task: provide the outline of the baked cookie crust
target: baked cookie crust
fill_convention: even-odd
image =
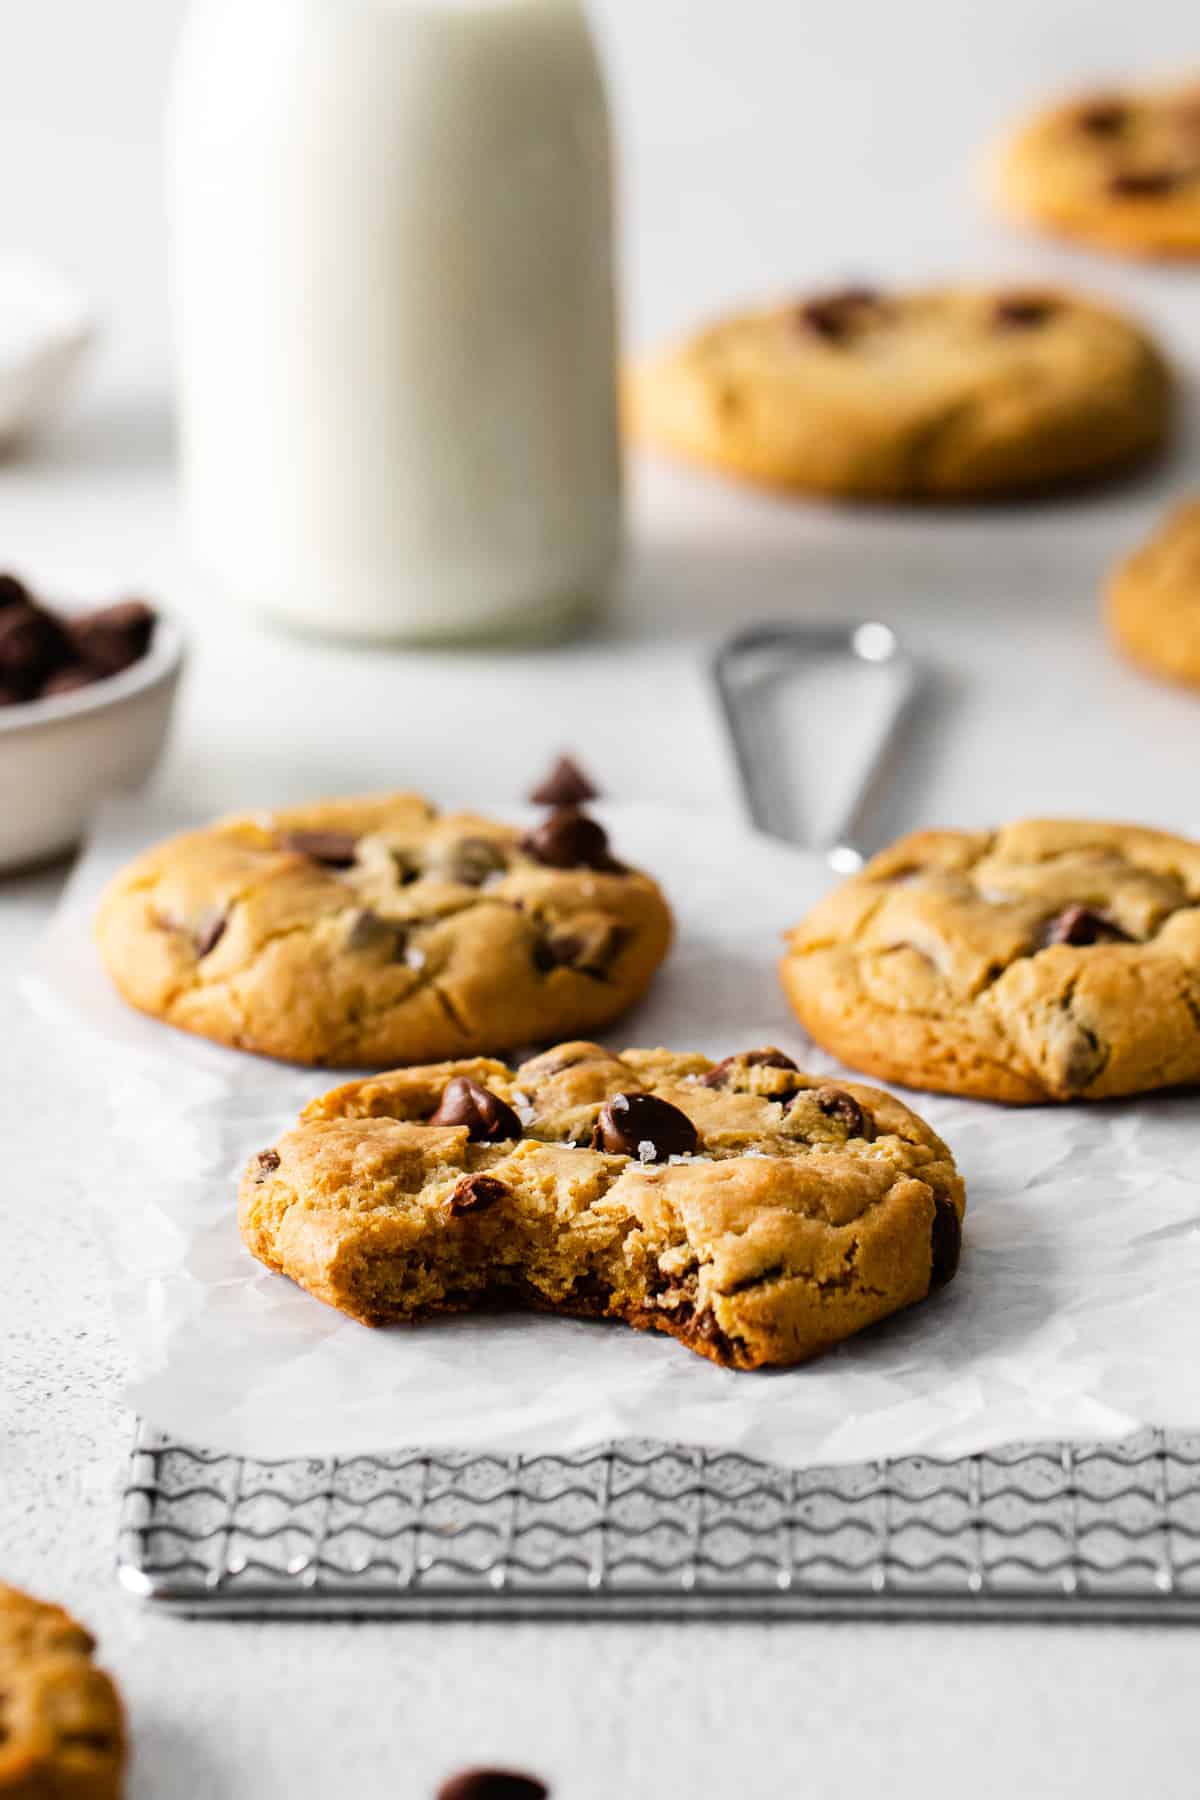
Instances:
[[[1109,585],[1106,614],[1112,635],[1121,650],[1151,673],[1200,688],[1200,502],[1199,498],[1173,511],[1147,542],[1121,564]]]
[[[1170,421],[1170,377],[1157,347],[1136,325],[1116,312],[1059,288],[942,288],[902,293],[852,288],[726,319],[633,368],[626,382],[626,417],[632,435],[649,446],[765,486],[861,499],[945,499],[1037,491],[1118,471],[1155,452],[1164,442]]]
[[[93,1662],[94,1639],[62,1608],[42,1602],[0,1583],[0,1795],[7,1800],[117,1800],[123,1790],[126,1738],[122,1706],[112,1682]]]
[[[1189,258],[1200,255],[1200,78],[1185,82],[1142,88],[1114,88],[1084,94],[1036,113],[1015,134],[997,159],[995,185],[1001,204],[1020,218],[1055,233],[1126,255]]]
[[[218,1042],[297,1063],[348,1067],[420,1062],[537,1042],[607,1025],[641,997],[670,946],[670,910],[654,880],[615,861],[600,825],[575,808],[559,808],[530,834],[473,814],[441,815],[418,795],[398,794],[232,818],[150,849],[112,883],[98,911],[97,936],[102,959],[124,999],[148,1014]]]
[[[667,1333],[711,1361],[741,1369],[800,1363],[945,1284],[958,1267],[964,1187],[942,1140],[901,1102],[875,1089],[808,1076],[773,1048],[742,1054],[715,1065],[703,1055],[632,1049],[618,1057],[590,1042],[560,1045],[516,1067],[485,1059],[393,1072],[338,1088],[309,1105],[297,1127],[250,1161],[239,1190],[243,1241],[260,1261],[363,1324],[380,1325],[498,1303],[615,1320]]]
[[[1164,832],[1116,824],[1042,820],[1014,824],[995,832],[929,831],[903,838],[828,896],[790,934],[780,973],[789,1001],[813,1039],[855,1068],[908,1086],[1017,1104],[1107,1099],[1200,1081],[1200,844]]]

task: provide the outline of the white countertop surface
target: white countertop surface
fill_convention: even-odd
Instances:
[[[157,792],[183,810],[212,809],[382,784],[415,785],[446,801],[517,797],[553,749],[573,746],[613,794],[729,813],[738,800],[703,669],[720,634],[758,617],[877,616],[896,626],[931,676],[909,754],[873,825],[877,837],[921,823],[978,823],[1037,809],[1120,814],[1187,829],[1200,827],[1200,700],[1147,683],[1113,658],[1097,625],[1097,589],[1110,560],[1149,527],[1168,497],[1200,485],[1194,406],[1173,461],[1149,478],[1088,499],[953,513],[851,512],[760,499],[661,468],[638,468],[632,484],[630,566],[612,623],[585,644],[508,655],[356,653],[273,636],[203,590],[177,546],[170,461],[155,116],[179,0],[41,0],[0,43],[0,160],[26,177],[6,188],[3,230],[80,278],[109,311],[111,339],[80,408],[29,457],[0,466],[0,561],[31,573],[70,565],[110,571],[173,605],[192,632],[191,671]],[[1095,1627],[259,1625],[178,1623],[140,1613],[112,1582],[116,1496],[130,1437],[98,1255],[68,1182],[88,1153],[62,1114],[60,1068],[78,1053],[35,1032],[10,988],[63,880],[60,868],[0,882],[0,1145],[0,1576],[64,1600],[96,1628],[129,1702],[136,1740],[134,1796],[424,1798],[439,1774],[461,1763],[503,1759],[553,1777],[556,1800],[679,1795],[950,1796],[1192,1794],[1200,1751],[1195,1634]],[[1200,372],[1200,271],[1142,269],[1038,244],[998,227],[971,189],[970,160],[1015,104],[1064,78],[1175,66],[1197,46],[1184,0],[1027,0],[966,8],[956,0],[796,9],[774,0],[606,0],[597,7],[624,127],[629,328],[642,341],[736,295],[812,279],[990,270],[1071,278],[1128,300],[1158,325],[1194,387]],[[815,792],[842,751],[819,733],[808,761]]]

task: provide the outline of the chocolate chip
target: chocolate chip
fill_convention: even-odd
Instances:
[[[369,909],[359,909],[351,917],[343,939],[346,950],[353,952],[360,952],[370,949],[385,949],[393,955],[399,949],[404,935],[404,927],[381,917]]]
[[[595,925],[572,928],[550,928],[535,944],[533,955],[535,966],[543,973],[549,973],[558,968],[568,968],[596,979],[603,978],[626,941],[629,934],[607,920]]]
[[[259,1152],[256,1158],[257,1169],[255,1177],[256,1184],[262,1184],[268,1176],[280,1167],[281,1159],[277,1150],[272,1148]]]
[[[1055,303],[1047,298],[1034,295],[1020,295],[1000,296],[995,302],[992,313],[992,324],[1003,329],[1024,329],[1038,326],[1046,322],[1056,310]]]
[[[352,833],[331,830],[289,831],[280,838],[280,847],[301,854],[322,865],[334,868],[349,868],[356,862],[357,839]]]
[[[865,315],[879,307],[882,296],[878,291],[867,287],[850,287],[810,299],[798,309],[798,320],[802,327],[832,342],[843,341],[863,320]]]
[[[219,911],[202,923],[195,933],[194,941],[197,956],[202,959],[211,953],[220,941],[227,929],[228,919],[225,913]]]
[[[1076,122],[1079,128],[1090,135],[1101,137],[1113,137],[1120,134],[1129,120],[1129,108],[1117,101],[1102,100],[1086,104],[1076,115]]]
[[[939,1196],[935,1198],[935,1212],[931,1235],[931,1266],[930,1291],[936,1290],[948,1284],[956,1274],[959,1264],[962,1240],[962,1225],[957,1209],[949,1200]]]
[[[772,1046],[737,1055],[727,1057],[701,1078],[700,1085],[711,1088],[722,1088],[728,1085],[730,1075],[740,1067],[765,1067],[797,1072],[797,1065],[792,1059]]]
[[[26,702],[30,697],[28,686],[13,681],[0,678],[0,707],[16,705]]]
[[[1177,171],[1166,169],[1119,172],[1110,177],[1108,184],[1109,192],[1119,197],[1138,198],[1162,197],[1172,192],[1179,184],[1182,177]]]
[[[552,807],[577,806],[600,797],[599,791],[577,763],[570,756],[564,755],[559,758],[545,778],[531,792],[529,798],[533,803]]]
[[[155,612],[141,601],[129,600],[74,617],[67,622],[67,629],[73,650],[80,659],[104,676],[115,675],[140,660],[148,651],[156,620]]]
[[[545,1783],[534,1777],[512,1771],[479,1768],[466,1770],[447,1779],[437,1790],[436,1800],[548,1800],[549,1790]]]
[[[557,809],[539,826],[522,840],[522,849],[539,863],[557,869],[584,867],[603,872],[620,872],[620,867],[611,857],[606,833],[598,822],[573,807]]]
[[[824,1116],[838,1119],[846,1128],[848,1138],[862,1138],[868,1135],[867,1119],[861,1106],[850,1094],[834,1086],[825,1086],[817,1089],[815,1097],[818,1108]]]
[[[31,604],[31,596],[24,583],[12,574],[0,572],[0,609],[16,604]]]
[[[425,860],[425,873],[436,878],[473,887],[481,887],[491,876],[503,873],[508,866],[502,848],[491,840],[480,837],[468,837],[434,845]]]
[[[464,1177],[455,1187],[448,1202],[448,1211],[454,1216],[483,1211],[509,1196],[510,1190],[503,1182],[496,1178],[481,1174]]]
[[[1050,920],[1043,927],[1041,941],[1044,946],[1056,945],[1087,946],[1103,942],[1131,942],[1136,941],[1120,927],[1098,912],[1079,904],[1070,906]]]
[[[43,682],[40,691],[40,697],[47,698],[70,693],[95,684],[101,678],[96,671],[79,662],[68,662],[50,674]]]
[[[510,1107],[491,1091],[466,1077],[453,1078],[444,1091],[439,1107],[428,1121],[431,1126],[448,1127],[467,1126],[470,1142],[493,1142],[521,1138],[523,1129],[520,1119]]]
[[[647,1163],[666,1162],[670,1157],[695,1153],[699,1140],[695,1127],[683,1112],[668,1102],[649,1094],[632,1093],[617,1095],[602,1107],[593,1130],[592,1148],[635,1157]]]
[[[61,628],[51,615],[36,605],[18,602],[0,610],[0,676],[17,688],[26,687],[30,693],[63,657],[64,646]]]

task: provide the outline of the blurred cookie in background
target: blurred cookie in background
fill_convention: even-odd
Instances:
[[[849,498],[931,500],[1034,492],[1113,473],[1159,450],[1169,427],[1171,381],[1164,359],[1151,339],[1128,318],[1078,295],[1054,288],[954,287],[902,292],[853,287],[727,318],[646,360],[628,374],[625,413],[631,434],[647,445],[765,486]]]
[[[122,1706],[112,1682],[92,1661],[94,1642],[90,1634],[62,1609],[0,1583],[0,1795],[31,1800],[117,1800],[123,1791],[126,1742]]]
[[[997,190],[1003,204],[1020,217],[1050,231],[1129,255],[1200,257],[1200,77],[1185,83],[1142,88],[1117,87],[1084,95],[1034,114],[1003,148],[997,170]]]
[[[1107,607],[1110,629],[1119,647],[1133,660],[1158,675],[1200,688],[1200,498],[1171,511],[1151,537],[1119,566],[1108,588]]]

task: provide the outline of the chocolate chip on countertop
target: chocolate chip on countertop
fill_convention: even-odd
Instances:
[[[483,1211],[510,1195],[510,1189],[499,1179],[483,1174],[475,1174],[461,1179],[451,1194],[448,1204],[448,1211],[454,1216]]]
[[[785,1054],[771,1046],[745,1053],[727,1057],[701,1078],[700,1085],[711,1088],[721,1088],[726,1085],[731,1072],[740,1064],[746,1067],[768,1067],[793,1072],[797,1072],[797,1064]]]
[[[951,1201],[938,1196],[935,1200],[935,1213],[931,1235],[931,1270],[930,1291],[946,1286],[953,1278],[959,1266],[962,1240],[962,1227],[958,1212]]]
[[[812,298],[798,308],[797,318],[801,326],[832,342],[842,341],[861,322],[865,314],[877,308],[882,297],[878,290],[862,286],[847,288]]]
[[[73,651],[78,658],[104,676],[115,675],[140,660],[148,651],[156,620],[153,610],[141,601],[129,600],[73,617],[66,624]]]
[[[615,1154],[624,1154],[648,1163],[661,1163],[673,1156],[695,1153],[699,1141],[695,1126],[680,1109],[656,1096],[642,1093],[616,1095],[602,1107],[593,1130],[592,1148]]]
[[[257,1171],[255,1177],[256,1184],[262,1184],[268,1176],[280,1167],[281,1159],[277,1150],[271,1148],[262,1151],[256,1156]]]
[[[1119,101],[1098,100],[1085,105],[1076,115],[1077,126],[1090,135],[1101,137],[1113,137],[1119,135],[1129,120],[1129,109]]]
[[[64,648],[62,630],[53,616],[34,604],[17,602],[0,610],[0,677],[18,687],[25,685],[31,690],[63,659]]]
[[[466,1126],[470,1142],[494,1142],[521,1138],[524,1131],[519,1117],[503,1100],[486,1088],[464,1076],[452,1080],[444,1091],[439,1106],[428,1122],[431,1126],[446,1127]]]
[[[9,573],[0,573],[0,609],[16,604],[30,604],[32,598],[25,584],[15,576]]]
[[[845,1125],[849,1137],[854,1138],[866,1137],[868,1128],[866,1116],[861,1106],[850,1094],[834,1086],[825,1086],[818,1089],[815,1096],[818,1108],[824,1116],[837,1119]]]
[[[298,830],[285,833],[280,840],[280,847],[301,854],[322,865],[334,868],[352,867],[356,860],[357,840],[353,834],[334,830]]]
[[[1015,294],[999,297],[995,302],[992,313],[992,321],[995,326],[1005,329],[1020,329],[1033,328],[1046,322],[1056,310],[1054,301],[1044,296]]]
[[[466,1770],[447,1779],[437,1790],[436,1800],[548,1800],[550,1791],[546,1784],[535,1777],[512,1771],[479,1768]]]
[[[558,869],[587,868],[603,872],[620,872],[620,866],[611,857],[606,833],[598,822],[573,807],[556,809],[545,821],[522,840],[522,849],[542,865]]]
[[[566,755],[559,757],[547,776],[531,792],[529,798],[535,804],[554,807],[577,806],[600,797],[599,791],[574,759]]]
[[[1105,942],[1114,943],[1136,941],[1120,927],[1099,913],[1082,905],[1071,905],[1043,926],[1042,941],[1044,945],[1067,945],[1079,947]]]
[[[68,694],[93,685],[101,678],[96,671],[79,662],[67,662],[51,673],[43,682],[40,689],[39,697],[46,698]]]
[[[1111,176],[1108,183],[1109,193],[1122,198],[1148,198],[1161,197],[1170,193],[1178,186],[1181,179],[1179,172],[1169,169],[1119,171]]]

